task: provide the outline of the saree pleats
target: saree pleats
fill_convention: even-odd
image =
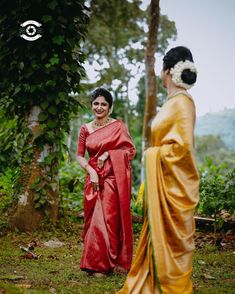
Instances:
[[[122,289],[117,293],[120,294],[128,293],[137,294],[142,294],[161,293],[156,282],[154,274],[154,264],[152,256],[152,250],[150,242],[150,234],[148,226],[148,221],[147,216],[145,210],[145,215],[143,224],[138,244],[136,252],[136,256],[131,267],[130,271],[129,271],[127,280]]]
[[[107,272],[113,269],[118,255],[120,234],[120,225],[119,206],[117,193],[115,185],[115,177],[106,180],[104,184],[105,195],[101,192],[87,194],[85,205],[85,224],[83,254],[81,262],[81,268],[102,272]],[[90,191],[92,191],[91,185],[89,185]]]
[[[130,180],[131,176],[130,169],[130,165],[127,153],[122,150],[111,150],[109,152],[111,161],[113,168],[114,173],[116,176],[117,192],[119,204],[121,208],[120,213],[121,226],[122,230],[120,253],[117,260],[117,264],[123,268],[129,270],[132,258],[133,252],[133,242],[132,225],[132,221],[130,212],[131,188],[131,182]],[[126,167],[124,172],[123,167]]]
[[[195,208],[199,199],[199,178],[195,163],[193,151],[193,133],[195,118],[194,102],[188,97],[184,95],[179,95],[167,101],[152,123],[152,147],[146,150],[145,155],[145,196],[144,198],[146,210],[144,216],[144,221],[136,253],[136,256],[123,287],[118,293],[127,294],[147,293],[182,294],[189,294],[193,291],[191,279],[192,269],[192,261],[194,246],[193,236],[195,227],[193,217]]]

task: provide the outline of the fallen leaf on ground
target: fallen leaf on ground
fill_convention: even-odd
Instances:
[[[215,280],[216,278],[210,275],[205,273],[206,274],[202,274],[202,276],[206,279],[211,280]]]
[[[199,260],[196,262],[200,265],[205,265],[207,263],[202,260]]]
[[[44,246],[52,248],[57,248],[61,247],[65,245],[64,243],[59,241],[60,240],[50,240],[46,242],[45,241]]]

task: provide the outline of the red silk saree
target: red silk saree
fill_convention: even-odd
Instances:
[[[178,94],[167,101],[162,108],[153,121],[151,126],[152,142],[152,147],[148,148],[145,153],[145,181],[144,202],[145,206],[144,221],[137,248],[136,257],[127,276],[124,286],[118,293],[121,294],[189,294],[193,292],[191,279],[194,244],[193,238],[194,232],[194,211],[199,199],[199,177],[195,163],[193,147],[194,143],[194,139],[193,135],[195,119],[195,109],[193,101],[190,97],[182,94]]]
[[[83,157],[87,149],[89,156],[89,165],[95,169],[99,177],[99,191],[93,192],[89,176],[87,174],[84,190],[84,218],[85,226],[83,234],[83,251],[80,266],[82,270],[107,273],[113,270],[115,266],[119,266],[126,270],[129,270],[132,258],[133,248],[132,229],[130,205],[131,195],[131,177],[130,160],[134,158],[136,151],[125,124],[117,120],[102,128],[90,133],[85,125],[81,126],[79,137],[77,154]],[[107,150],[110,156],[105,162],[102,168],[97,167],[97,159]]]

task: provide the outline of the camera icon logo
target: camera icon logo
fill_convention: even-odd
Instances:
[[[42,37],[42,25],[38,22],[33,20],[30,20],[26,21],[19,25],[21,26],[20,31],[20,37],[28,41],[34,41]]]

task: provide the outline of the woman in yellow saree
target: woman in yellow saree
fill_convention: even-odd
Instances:
[[[152,138],[152,146],[145,151],[145,168],[144,221],[137,248],[136,255],[124,285],[118,294],[148,294],[152,293],[177,294],[188,294],[193,292],[191,279],[194,244],[193,238],[194,232],[194,211],[199,199],[199,178],[194,157],[194,139],[195,107],[191,95],[186,91],[195,83],[197,75],[191,52],[186,47],[174,47],[163,58],[162,82],[168,93],[168,99],[152,122],[151,130]]]

